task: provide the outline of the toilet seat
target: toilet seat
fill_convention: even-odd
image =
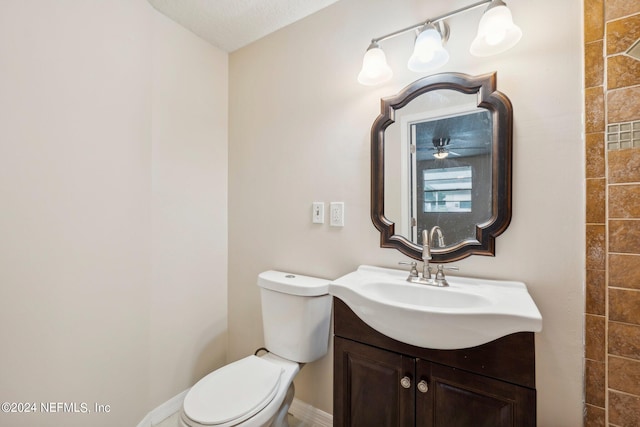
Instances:
[[[206,376],[193,386],[185,398],[183,405],[183,414],[196,424],[205,426],[226,427],[238,424],[259,412],[272,401],[280,385],[283,369],[282,367],[256,356],[249,356],[214,371]]]

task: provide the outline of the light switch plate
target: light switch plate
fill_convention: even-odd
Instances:
[[[324,202],[313,202],[312,205],[312,222],[318,224],[323,224],[324,222]]]

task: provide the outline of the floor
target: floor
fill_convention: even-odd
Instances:
[[[179,413],[175,413],[164,420],[158,424],[155,424],[154,427],[179,427]],[[311,425],[303,422],[295,418],[289,414],[288,419],[289,423],[289,427],[314,427]]]
[[[179,418],[179,414],[178,411],[158,424],[155,424],[154,427],[179,427],[179,423],[178,422]]]

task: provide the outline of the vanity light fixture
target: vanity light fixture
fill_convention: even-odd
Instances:
[[[449,58],[449,54],[444,47],[449,35],[449,27],[444,20],[458,14],[489,4],[480,21],[477,35],[471,46],[470,51],[474,56],[489,56],[503,52],[514,46],[521,38],[522,32],[518,26],[513,23],[511,12],[502,0],[482,0],[470,5],[442,15],[373,39],[365,54],[362,69],[358,76],[358,82],[364,85],[375,85],[383,83],[391,79],[392,71],[386,61],[386,57],[379,44],[383,41],[410,32],[416,33],[413,53],[408,62],[408,69],[417,72],[426,72],[440,67],[446,64]]]

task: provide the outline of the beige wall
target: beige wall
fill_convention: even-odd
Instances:
[[[192,384],[202,373],[222,363],[226,356],[226,294],[227,56],[158,14],[144,0],[115,2],[7,0],[0,2],[0,327],[0,400],[12,402],[85,402],[111,405],[110,414],[0,414],[0,425],[23,426],[135,426],[150,409]]]
[[[156,405],[189,387],[203,376],[226,362],[227,300],[227,127],[228,55],[203,41],[162,15],[154,12],[152,71],[152,242],[150,380],[151,403]]]
[[[361,86],[355,80],[369,39],[468,4],[468,2],[401,0],[391,4],[382,0],[342,0],[328,8],[230,55],[229,205],[229,355],[232,360],[242,357],[261,345],[260,304],[255,276],[262,270],[272,268],[330,278],[338,277],[365,263],[393,267],[406,258],[394,250],[379,248],[379,237],[369,217],[369,130],[379,111],[379,98],[393,94],[420,76],[405,70],[411,43],[410,34],[382,44],[396,77],[378,89]],[[536,336],[539,426],[581,426],[583,393],[582,368],[582,325],[584,270],[584,186],[582,130],[582,53],[581,1],[542,0],[534,6],[527,2],[510,2],[511,9],[525,35],[519,45],[507,53],[487,59],[476,58],[467,53],[481,10],[451,19],[450,62],[441,71],[460,71],[472,74],[498,71],[498,88],[509,96],[514,106],[513,221],[504,235],[498,238],[496,257],[475,257],[457,262],[463,275],[520,280],[526,282],[544,317],[544,331]],[[329,356],[304,368],[297,380],[297,397],[331,413],[332,361]],[[312,201],[345,201],[347,226],[339,229],[310,223]]]

